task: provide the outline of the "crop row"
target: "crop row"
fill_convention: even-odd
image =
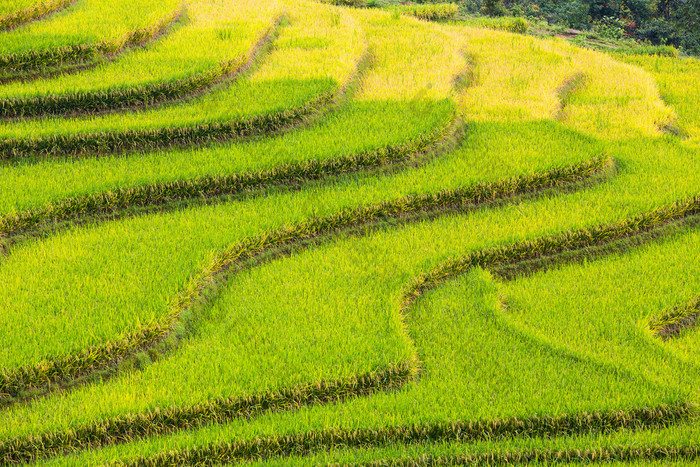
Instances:
[[[555,169],[549,172],[507,181],[481,184],[465,189],[403,199],[355,210],[351,210],[325,218],[314,219],[298,225],[271,232],[260,238],[252,238],[230,248],[219,254],[199,277],[193,281],[191,287],[177,300],[185,307],[190,305],[205,288],[232,267],[265,254],[269,250],[330,234],[337,231],[373,222],[388,217],[399,218],[427,211],[446,211],[470,206],[568,184],[580,182],[609,169],[610,161],[603,157],[576,166]],[[23,369],[12,376],[26,378],[30,382],[39,375],[44,376],[38,383],[43,384],[48,380],[43,372],[50,368],[42,367],[35,372]],[[127,424],[119,424],[121,428],[112,435],[122,440],[130,438],[132,428]],[[168,323],[164,325],[159,324],[157,330],[144,336],[159,338],[163,336],[162,329],[172,325]],[[68,372],[79,367],[81,363],[75,358],[66,364]],[[49,377],[64,377],[65,368],[58,367]],[[99,353],[91,349],[82,354],[83,358]],[[65,436],[59,432],[45,436],[61,438]],[[130,351],[141,346],[132,343],[126,350]],[[11,384],[7,384],[3,392],[15,390]],[[217,420],[217,412],[212,412],[210,422]],[[104,420],[96,422],[102,426],[113,422]],[[16,384],[10,375],[6,381]],[[182,311],[178,312],[172,319],[178,318]],[[111,438],[105,438],[104,444],[109,443]],[[106,351],[114,350],[109,346],[105,346]],[[172,426],[173,431],[180,426]],[[8,441],[10,446],[16,441]]]
[[[417,424],[410,426],[392,426],[383,428],[354,430],[328,430],[285,436],[261,438],[231,443],[218,444],[172,452],[125,462],[114,462],[114,466],[145,467],[157,467],[175,465],[217,465],[247,461],[302,455],[329,449],[350,448],[356,449],[385,446],[394,444],[400,445],[457,441],[467,443],[482,440],[497,441],[516,437],[547,438],[585,434],[600,434],[618,431],[660,427],[681,422],[695,413],[696,408],[685,403],[624,411],[585,413],[576,413],[558,416],[534,416],[529,418],[493,420],[465,421]]]
[[[0,217],[0,233],[10,238],[20,233],[33,230],[47,222],[59,222],[109,214],[133,208],[156,207],[180,201],[201,199],[241,193],[248,190],[282,184],[293,184],[325,177],[397,164],[418,158],[421,153],[432,153],[444,145],[454,144],[461,125],[456,121],[446,126],[407,142],[386,146],[374,151],[365,151],[347,156],[341,156],[323,161],[314,160],[298,163],[281,164],[272,169],[222,176],[199,177],[193,180],[182,180],[81,196],[67,199],[35,209]]]
[[[556,450],[535,450],[496,452],[482,454],[446,456],[423,456],[412,458],[386,459],[364,463],[342,464],[360,467],[417,467],[466,465],[477,466],[493,466],[528,465],[539,463],[546,465],[559,464],[586,464],[619,462],[624,463],[631,463],[637,461],[648,463],[657,461],[662,462],[692,462],[700,458],[700,446],[696,444],[689,444],[678,446],[654,445],[646,446],[621,446],[586,449]]]
[[[596,247],[612,241],[625,239],[663,226],[671,222],[700,214],[700,197],[695,197],[688,200],[675,203],[670,206],[662,208],[613,224],[594,227],[587,229],[567,232],[549,237],[542,237],[533,241],[526,241],[509,246],[476,252],[448,262],[416,279],[404,296],[402,308],[406,309],[422,294],[447,280],[468,272],[474,267],[499,268],[506,264],[532,260],[560,254],[567,251]],[[694,302],[687,306],[693,311],[698,305]]]
[[[139,28],[129,32],[126,36],[114,41],[105,41],[91,44],[71,45],[41,50],[34,50],[0,55],[0,69],[2,73],[2,81],[6,82],[19,78],[28,73],[42,73],[48,70],[54,70],[58,67],[63,68],[78,67],[82,68],[86,65],[93,64],[99,59],[111,57],[128,48],[143,45],[165,33],[178,21],[182,18],[185,12],[185,8],[170,14],[156,23],[146,27]]]
[[[216,197],[278,184],[307,182],[318,178],[399,163],[418,157],[423,153],[434,153],[453,140],[458,124],[453,124],[415,140],[373,151],[321,162],[314,161],[278,167],[270,171],[163,184],[104,193],[67,200],[40,210],[3,218],[0,232],[10,239],[19,232],[24,233],[47,221],[60,222],[88,216],[93,217],[137,207],[156,207],[182,200]],[[189,289],[180,295],[170,314],[160,321],[124,337],[118,341],[86,349],[77,354],[43,362],[35,366],[0,372],[0,399],[10,400],[30,391],[67,383],[88,373],[113,364],[157,343],[174,331],[176,324],[206,290],[231,265],[214,264],[193,281]],[[242,255],[250,259],[263,253],[259,247]],[[265,245],[262,250],[278,247],[284,242],[272,242]],[[293,237],[298,240],[306,236],[302,231]]]
[[[117,110],[121,111],[143,107],[193,96],[224,80],[233,78],[248,71],[270,45],[277,36],[283,18],[278,18],[273,27],[264,34],[250,52],[247,61],[239,58],[226,62],[216,69],[186,78],[169,82],[154,83],[127,88],[110,89],[70,94],[50,95],[22,98],[8,98],[0,100],[0,118],[13,119],[53,115],[58,116],[81,115],[94,114]]]
[[[112,154],[135,150],[152,150],[179,147],[187,147],[250,137],[258,135],[270,135],[298,125],[322,111],[339,97],[338,91],[324,93],[301,107],[263,115],[259,115],[231,122],[206,123],[193,126],[171,127],[143,130],[130,130],[72,135],[60,135],[20,140],[4,140],[0,142],[0,161],[8,162],[34,158],[61,157],[78,157],[97,154]]]
[[[222,423],[238,418],[249,419],[271,411],[291,410],[311,404],[322,404],[341,401],[354,397],[366,396],[378,391],[387,391],[399,388],[413,379],[417,371],[416,362],[403,362],[368,373],[337,381],[321,381],[298,387],[240,398],[217,400],[190,407],[165,409],[134,415],[127,415],[64,432],[34,436],[24,439],[0,442],[0,461],[4,466],[33,461],[42,457],[59,455],[89,448],[124,442],[138,438],[168,433],[178,430],[191,429],[211,423]],[[684,406],[660,408],[664,418],[683,417],[691,410]],[[646,419],[642,418],[643,422],[654,423],[654,414],[646,414]]]
[[[0,30],[5,31],[12,29],[32,21],[41,19],[75,2],[77,0],[44,0],[39,2],[0,17]]]

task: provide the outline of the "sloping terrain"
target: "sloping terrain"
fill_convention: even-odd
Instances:
[[[114,28],[70,36],[60,34],[76,22],[119,15],[120,2],[81,1],[0,35],[0,54],[16,34],[37,38],[13,56],[92,48],[95,62],[46,63],[0,88],[0,336],[0,463],[54,465],[220,465],[246,461],[263,465],[480,465],[577,463],[649,463],[693,465],[700,455],[698,320],[700,316],[700,63],[697,59],[601,54],[565,43],[455,24],[427,22],[382,9],[354,8],[304,0],[193,0],[183,5],[140,1]],[[167,24],[162,35],[138,32]]]

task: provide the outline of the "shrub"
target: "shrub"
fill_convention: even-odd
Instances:
[[[467,21],[467,24],[472,26],[517,33],[526,33],[529,26],[528,21],[523,18],[515,17],[509,17],[491,18],[483,17],[481,18],[474,18]]]
[[[580,29],[587,29],[591,21],[590,12],[590,8],[588,4],[579,0],[574,0],[574,1],[562,3],[554,12],[554,16],[557,18],[557,22],[561,23],[571,28]]]
[[[621,20],[617,18],[608,16],[604,16],[602,19],[594,23],[594,30],[602,37],[608,39],[620,39],[624,36],[625,28],[625,23]]]
[[[458,11],[458,6],[450,3],[437,3],[433,4],[407,5],[396,6],[397,10],[401,13],[413,16],[423,20],[432,21],[443,21],[453,19],[456,15]]]
[[[482,8],[483,13],[489,16],[497,16],[495,17],[505,16],[506,11],[503,5],[502,0],[484,0]]]
[[[367,0],[320,0],[322,3],[326,3],[334,5],[342,6],[346,6],[360,8],[369,7]]]

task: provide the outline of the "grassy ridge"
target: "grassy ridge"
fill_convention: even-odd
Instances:
[[[61,75],[52,79],[9,84],[0,88],[0,115],[6,118],[23,118],[44,115],[57,115],[96,112],[121,109],[181,98],[207,88],[232,74],[244,71],[244,64],[258,54],[254,51],[264,46],[265,29],[270,37],[276,37],[276,32],[269,31],[275,17],[279,17],[281,6],[273,1],[252,8],[243,4],[234,9],[228,6],[196,2],[188,7],[187,22],[150,47],[126,52],[116,60],[81,74]]]
[[[84,349],[77,353],[43,361],[38,364],[6,371],[0,374],[0,393],[10,400],[30,391],[67,383],[88,373],[113,364],[151,347],[170,337],[176,340],[183,339],[176,330],[183,326],[183,315],[191,315],[191,308],[206,295],[214,282],[231,267],[231,261],[226,259],[228,252],[218,259],[192,282],[191,286],[180,294],[166,315],[154,323],[144,326],[109,343]],[[308,180],[320,176],[372,167],[377,165],[403,161],[420,154],[435,151],[452,134],[443,127],[432,134],[393,148],[383,148],[374,154],[359,154],[354,157],[332,160],[326,165],[311,164],[291,169],[282,167],[277,174],[271,173],[248,177],[232,177],[228,180],[201,180],[199,184],[188,184],[164,185],[155,190],[122,192],[106,198],[102,195],[91,200],[76,200],[75,204],[63,207],[76,209],[93,215],[108,210],[118,209],[120,203],[131,207],[138,204],[154,206],[158,202],[167,203],[178,197],[185,198],[191,197],[194,190],[198,196],[219,196],[256,187],[293,181],[296,177]],[[68,218],[67,212],[61,212],[60,207],[44,213],[38,218],[25,217],[21,222],[25,228],[35,222],[49,218]],[[250,248],[244,246],[235,256],[239,262],[242,257],[252,259],[264,253],[258,247]],[[309,233],[302,229],[290,237],[290,241],[297,241],[308,237]],[[363,215],[350,213],[347,217],[351,220],[362,221]],[[268,238],[265,249],[277,248],[279,245]],[[193,321],[194,317],[186,316],[184,321]],[[5,222],[6,230],[10,223]]]
[[[633,260],[627,292],[610,274],[607,297],[620,297],[618,301],[583,298],[581,289],[601,287],[595,280],[612,270],[610,257],[586,268],[587,282],[566,267],[502,285],[472,265],[554,251],[563,244],[578,246],[630,233],[688,213],[673,202],[689,198],[688,209],[696,204],[698,161],[692,145],[659,135],[675,115],[661,102],[651,76],[594,54],[570,53],[566,47],[453,27],[429,26],[454,54],[465,51],[477,66],[477,84],[460,97],[462,117],[470,121],[467,143],[451,154],[396,173],[340,177],[336,183],[311,185],[296,194],[271,188],[264,197],[93,226],[20,246],[5,260],[7,284],[16,284],[8,303],[22,309],[22,288],[35,273],[37,261],[56,269],[42,271],[47,303],[80,304],[82,300],[112,307],[121,291],[124,304],[163,304],[162,291],[181,290],[183,281],[207,262],[207,251],[236,252],[230,242],[249,241],[260,247],[318,219],[344,219],[347,212],[380,211],[387,228],[368,231],[266,263],[231,278],[214,306],[207,309],[182,347],[168,359],[149,364],[101,385],[92,385],[6,410],[0,430],[5,441],[35,433],[68,433],[65,428],[130,413],[141,413],[176,402],[183,405],[234,395],[251,395],[305,381],[334,380],[406,359],[418,353],[426,368],[419,381],[397,392],[383,393],[337,405],[303,408],[294,413],[270,413],[250,421],[234,421],[55,460],[59,464],[98,462],[117,459],[144,463],[234,457],[237,449],[269,456],[282,451],[258,449],[260,440],[285,448],[284,454],[309,452],[303,433],[318,441],[321,433],[380,433],[369,445],[348,443],[345,448],[380,445],[401,426],[439,427],[457,419],[509,420],[663,404],[672,400],[696,400],[692,332],[667,344],[639,332],[628,310],[639,310],[640,290],[649,263],[665,274],[652,307],[658,312],[697,296],[697,269],[679,267],[697,248],[697,233],[682,236],[623,257]],[[603,152],[613,158],[618,168],[614,178],[585,190],[435,219],[397,229],[385,207],[401,210],[487,193],[494,187],[515,190],[534,173]],[[614,451],[654,436],[673,452],[673,439],[690,436],[695,421],[655,430],[609,432],[600,437]],[[456,272],[472,271],[458,281],[462,288],[445,283],[446,296],[436,289],[402,315],[407,296]],[[553,277],[568,290],[548,303],[533,301],[531,289],[506,292],[534,280],[539,290],[559,290],[545,283]],[[511,439],[520,452],[530,443],[536,452],[559,452],[568,439]],[[439,94],[449,70],[426,53],[439,79],[421,76],[425,95]],[[379,15],[359,21],[371,35],[398,20]],[[365,84],[357,99],[410,89]],[[560,85],[584,73],[585,85],[569,92],[563,105]],[[527,120],[552,118],[605,140],[587,138],[552,122]],[[579,318],[569,318],[567,297],[578,297]],[[552,75],[543,77],[531,72],[539,63],[551,65]],[[630,86],[605,87],[605,72]],[[616,349],[615,338],[630,338],[630,348]],[[485,448],[488,455],[510,445],[506,442]],[[544,326],[556,312],[555,332]],[[533,56],[532,64],[517,59],[525,52]],[[107,271],[108,277],[94,278],[90,271]],[[584,432],[574,442],[591,443]],[[494,47],[495,36],[508,40]],[[616,323],[609,311],[625,318]],[[396,48],[417,47],[407,41]],[[118,259],[115,250],[132,256]],[[646,315],[641,328],[649,334]],[[357,12],[357,19],[376,14]],[[416,275],[426,280],[410,285]],[[622,118],[631,111],[639,118]],[[680,119],[693,120],[691,111]]]
[[[45,0],[38,2],[33,0],[25,2],[11,2],[0,7],[0,30],[6,31],[25,24],[29,22],[41,19],[66,7],[76,0]]]
[[[114,114],[82,119],[47,119],[1,125],[0,130],[6,138],[1,142],[0,158],[7,160],[37,156],[64,155],[100,152],[116,152],[140,148],[147,149],[196,144],[271,132],[299,122],[332,101],[338,89],[348,86],[357,73],[357,68],[366,50],[360,31],[354,29],[352,21],[336,22],[333,16],[315,17],[308,9],[328,8],[321,6],[288,5],[292,24],[284,29],[279,43],[258,70],[250,76],[193,101],[168,107],[125,114]],[[321,47],[303,48],[288,41],[287,37],[311,38],[319,34],[327,34],[329,41]]]
[[[95,0],[82,0],[46,21],[33,23],[23,28],[3,34],[0,38],[0,71],[3,81],[13,79],[27,73],[39,73],[60,67],[93,63],[104,56],[116,53],[122,49],[146,43],[167,29],[182,13],[174,0],[159,3],[156,9],[146,0],[124,3]],[[127,8],[131,14],[124,14]]]
[[[101,455],[113,457],[136,456],[194,444],[204,445],[214,437],[245,438],[272,431],[272,427],[287,426],[290,432],[315,426],[327,426],[329,417],[336,416],[339,424],[347,426],[349,417],[356,415],[355,423],[372,426],[373,422],[367,420],[369,414],[377,414],[374,423],[379,424],[399,417],[406,420],[419,420],[425,413],[408,408],[419,398],[425,398],[426,409],[434,417],[437,410],[447,416],[458,406],[491,417],[510,412],[524,394],[533,394],[528,410],[537,411],[547,407],[550,414],[555,406],[570,410],[573,404],[606,404],[611,407],[619,406],[626,397],[637,398],[638,402],[657,398],[661,394],[673,394],[679,388],[663,388],[632,373],[612,371],[609,365],[546,346],[546,353],[557,356],[546,365],[531,365],[526,358],[518,368],[521,372],[530,366],[551,375],[551,380],[535,378],[532,371],[524,373],[534,376],[530,382],[525,377],[516,379],[517,372],[509,372],[501,379],[512,383],[516,381],[520,390],[509,389],[514,398],[495,401],[486,397],[491,394],[488,386],[484,388],[483,399],[470,402],[457,396],[449,396],[450,403],[446,404],[446,395],[436,387],[452,388],[446,394],[458,394],[454,387],[461,372],[447,378],[451,370],[430,382],[424,377],[421,384],[400,397],[381,397],[355,402],[344,408],[304,411],[302,415],[268,417],[252,425],[231,424],[225,427],[214,427],[191,434],[183,434],[108,451],[99,455],[87,454],[81,459],[99,459]],[[464,222],[454,221],[439,229],[443,236],[450,231],[455,239],[470,239],[462,248],[479,248],[486,238],[489,244],[511,241],[515,238],[535,238],[543,232],[557,232],[565,228],[594,226],[608,219],[625,219],[632,213],[644,211],[651,206],[658,206],[695,193],[694,174],[698,169],[693,163],[692,152],[672,140],[638,138],[608,147],[608,152],[620,162],[620,168],[615,180],[581,193],[526,203],[516,208],[505,208],[501,211],[477,213]],[[575,386],[567,385],[569,392],[562,390],[558,371],[582,385],[581,392],[572,390]],[[672,177],[675,181],[672,191],[648,181]],[[529,350],[542,349],[542,343],[522,334],[521,339],[531,343]],[[351,247],[342,245],[334,249],[338,252],[357,250],[357,246]],[[414,238],[442,238],[426,231]],[[474,387],[465,386],[465,393],[473,397]],[[419,251],[417,244],[411,244],[405,251]],[[326,253],[319,253],[318,261],[328,261]],[[553,362],[567,355],[566,364]],[[601,369],[594,376],[587,372],[593,368]],[[357,197],[358,185],[353,183],[353,192]],[[439,319],[436,323],[436,330],[443,328]],[[504,364],[514,362],[510,354]],[[483,384],[489,377],[477,378]],[[627,385],[622,384],[626,377],[631,379]],[[466,228],[452,232],[461,225]],[[590,385],[582,384],[588,380],[593,381]],[[651,174],[646,179],[640,174]],[[334,197],[340,193],[334,188]],[[439,380],[445,386],[436,386]],[[382,245],[381,238],[375,244]],[[336,260],[331,264],[343,264]],[[445,353],[435,352],[438,357]]]
[[[396,443],[401,445],[458,439],[464,442],[489,439],[498,440],[516,437],[555,437],[585,433],[608,432],[627,429],[651,428],[657,425],[662,425],[674,419],[682,420],[687,415],[687,407],[659,407],[650,410],[610,413],[583,413],[557,417],[535,417],[528,419],[515,419],[426,424],[390,427],[383,430],[369,430],[310,432],[295,436],[257,439],[246,443],[241,442],[209,447],[205,449],[193,449],[179,453],[173,452],[149,458],[143,458],[120,464],[135,467],[156,467],[172,465],[211,465],[290,456],[314,452],[328,447],[341,448],[361,448]],[[465,458],[471,464],[482,459],[488,461],[488,456]],[[691,448],[686,451],[688,457],[697,455],[698,448]],[[517,453],[509,459],[517,460]],[[620,453],[619,457],[624,459],[624,454]],[[505,461],[510,457],[503,455]],[[679,450],[679,455],[685,451]]]

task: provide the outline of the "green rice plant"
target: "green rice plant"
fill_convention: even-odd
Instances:
[[[170,434],[162,426],[186,428],[188,418],[132,425],[160,435],[50,461],[54,464],[221,462],[242,457],[286,464],[290,459],[269,456],[297,454],[295,462],[308,465],[336,456],[371,461],[427,452],[452,460],[515,459],[521,453],[568,456],[587,462],[600,453],[621,459],[653,458],[658,446],[658,459],[693,459],[698,426],[692,401],[697,400],[694,331],[665,342],[649,333],[649,318],[697,296],[697,231],[686,232],[649,245],[635,244],[625,252],[557,268],[562,249],[610,244],[697,212],[699,160],[691,137],[683,142],[658,130],[675,116],[659,98],[687,102],[678,111],[679,125],[692,129],[698,117],[689,87],[671,86],[674,62],[650,72],[663,84],[659,89],[650,74],[595,54],[572,52],[564,45],[455,26],[425,25],[359,10],[355,16],[369,38],[396,27],[396,35],[377,42],[377,64],[392,69],[386,49],[405,56],[406,46],[421,33],[432,32],[428,45],[451,43],[447,49],[461,56],[464,47],[478,67],[476,84],[458,95],[461,117],[469,122],[465,143],[451,153],[391,172],[340,176],[334,183],[307,184],[297,192],[271,187],[261,196],[81,227],[18,245],[0,264],[6,326],[16,333],[2,339],[4,352],[85,348],[87,332],[60,327],[62,309],[82,321],[78,313],[95,303],[118,322],[111,330],[148,326],[162,317],[169,298],[186,288],[196,272],[235,258],[241,244],[259,252],[308,228],[309,239],[367,214],[378,226],[311,243],[312,248],[293,250],[231,276],[170,356],[107,380],[8,408],[0,413],[0,439],[21,446],[28,439],[67,439],[81,449],[88,446],[88,437],[71,438],[72,430],[129,417],[229,398],[272,393],[310,381],[338,381],[419,357],[422,370],[417,382],[332,405],[314,405],[216,424],[217,412],[209,412],[209,425]],[[440,59],[423,74],[408,69],[367,76],[355,98],[357,102],[385,93],[417,99],[455,81]],[[435,443],[456,438],[446,427],[463,425],[459,420],[528,422],[536,419],[553,429],[468,443]],[[592,432],[584,427],[597,417],[581,417],[583,430],[572,436],[538,436],[542,434],[571,434],[569,425],[549,423],[584,412],[627,414],[646,411],[659,421],[648,429]],[[582,190],[526,196],[534,184],[557,189],[559,179],[541,176],[564,165],[609,171],[613,159],[616,175],[599,184],[581,183]],[[545,263],[547,270],[503,284],[476,266],[497,266],[522,260]],[[48,187],[36,201],[2,196],[10,218],[19,202],[27,209],[59,203],[66,188]],[[489,200],[497,188],[524,196],[521,203],[498,203],[475,209],[463,196]],[[104,185],[86,181],[80,194],[105,193],[105,187],[127,186],[125,175],[108,175]],[[11,180],[30,180],[39,166],[19,165],[6,168]],[[112,337],[103,318],[86,325],[103,342]],[[583,73],[588,78],[576,92],[562,92],[562,86]],[[403,223],[400,215],[412,209],[421,212],[425,222]],[[457,208],[453,215],[430,215],[439,206]],[[336,27],[349,17],[335,13],[328,22]],[[316,48],[317,38],[287,42]],[[412,37],[404,42],[396,41],[402,27]],[[407,427],[417,427],[417,437],[403,437]],[[145,206],[160,204],[145,191]],[[89,171],[83,160],[74,174]],[[418,83],[426,83],[424,94],[415,93]],[[663,408],[683,407],[684,416]],[[74,214],[58,211],[56,221]],[[345,452],[316,452],[339,447]]]
[[[0,30],[7,31],[32,21],[39,20],[68,6],[76,0],[45,0],[38,3],[34,1],[28,2],[13,2],[0,7]]]
[[[564,176],[586,176],[591,168],[599,164],[605,167],[606,162],[604,158],[582,165],[582,169],[577,169],[569,174],[565,171],[553,179],[547,175],[524,179],[521,183],[506,182],[502,184],[485,185],[481,187],[471,187],[462,192],[448,192],[442,193],[438,196],[433,195],[417,198],[413,200],[398,200],[394,203],[386,204],[354,213],[350,211],[340,216],[335,216],[326,221],[320,220],[307,226],[300,226],[288,231],[266,235],[262,240],[251,240],[250,244],[258,248],[267,244],[276,245],[275,239],[288,239],[294,231],[307,232],[316,235],[329,228],[340,228],[348,222],[356,222],[364,219],[373,220],[376,216],[399,215],[411,209],[417,209],[421,210],[438,208],[443,205],[448,207],[465,203],[464,198],[478,200],[485,200],[500,196],[500,190],[507,190],[506,193],[512,193],[512,190],[526,190],[533,189],[540,184],[548,184]],[[238,258],[240,254],[235,248],[229,253],[234,258]],[[578,175],[578,170],[583,171]]]
[[[338,402],[354,397],[369,395],[377,391],[386,391],[399,388],[414,378],[417,371],[415,362],[407,362],[343,380],[333,381],[320,381],[294,388],[242,398],[233,398],[205,403],[198,406],[155,411],[134,416],[126,415],[112,420],[83,427],[69,433],[59,433],[30,438],[0,445],[0,459],[7,465],[33,461],[48,454],[66,453],[91,446],[115,444],[129,438],[143,437],[185,428],[191,428],[211,423],[213,416],[219,422],[237,418],[248,419],[269,411],[289,410],[306,405]],[[638,417],[648,424],[658,423],[653,417],[631,414],[619,417],[624,424],[640,423],[633,419]],[[668,416],[684,417],[687,411],[685,407],[660,408],[660,412],[668,412]],[[604,420],[609,426],[613,420]],[[476,431],[480,428],[469,426]],[[604,419],[605,415],[597,416]]]
[[[359,154],[355,157],[332,160],[327,164],[309,164],[293,167],[279,167],[275,173],[252,174],[248,177],[232,177],[228,180],[201,180],[188,184],[179,183],[141,190],[131,190],[79,200],[73,200],[61,207],[54,206],[43,212],[28,213],[22,218],[5,218],[3,222],[3,233],[12,235],[12,229],[31,227],[33,223],[52,218],[67,218],[69,209],[87,211],[93,214],[115,209],[119,204],[136,205],[157,205],[161,202],[169,202],[178,197],[185,198],[193,191],[199,196],[224,194],[260,185],[274,183],[276,178],[286,181],[302,178],[312,179],[321,175],[327,176],[359,168],[371,167],[383,163],[401,161],[433,149],[445,135],[445,129],[441,129],[433,134],[394,148],[382,148],[374,154]],[[6,398],[16,398],[29,391],[35,391],[61,383],[67,384],[89,373],[114,364],[160,342],[176,333],[176,326],[183,321],[183,315],[188,315],[195,302],[206,293],[211,283],[216,283],[217,277],[230,268],[230,261],[224,255],[197,277],[186,291],[180,294],[167,315],[157,322],[139,329],[105,345],[91,347],[74,354],[43,361],[39,364],[5,371],[0,376],[0,393]],[[261,253],[243,246],[234,257],[238,258],[242,255],[252,259]],[[293,237],[306,238],[303,228]],[[269,240],[267,248],[282,246]],[[356,221],[357,215],[349,215],[349,219]],[[175,335],[175,340],[183,337]]]
[[[455,232],[454,236],[454,240],[467,238],[471,240],[472,245],[479,245],[481,236],[477,236],[478,232],[489,231],[486,226],[490,225],[495,228],[503,223],[503,219],[507,218],[516,217],[515,221],[509,224],[508,232],[500,234],[501,238],[508,238],[509,235],[513,235],[524,225],[529,225],[525,220],[535,218],[539,215],[544,217],[542,223],[538,229],[557,229],[553,226],[560,225],[564,220],[572,224],[571,207],[572,202],[578,195],[570,195],[561,200],[553,199],[546,199],[539,202],[535,202],[521,206],[516,209],[509,209],[504,212],[497,215],[491,215],[486,212],[477,214],[476,218],[483,216],[483,222],[472,230]],[[604,184],[594,190],[590,190],[586,193],[582,193],[581,207],[588,206],[584,211],[586,214],[580,217],[575,216],[573,223],[581,223],[584,225],[590,225],[597,220],[590,218],[592,208],[598,209],[599,204],[594,203],[594,200],[606,197],[600,195],[611,189],[610,184]],[[353,413],[356,413],[358,417],[367,417],[367,414],[375,413],[369,408],[376,404],[384,403],[391,404],[393,399],[383,398],[381,400],[372,402],[353,404]],[[187,435],[182,435],[174,439],[170,438],[168,443],[174,443],[168,446],[167,450],[171,450],[172,446],[193,443],[192,437]],[[623,167],[629,167],[630,161],[639,156],[638,151],[639,146],[636,144],[629,144],[630,156],[625,159],[626,163]],[[626,183],[636,178],[636,174],[645,172],[633,169],[632,173],[625,178],[624,169],[622,174],[618,175],[618,179],[622,177],[622,182],[618,185],[621,189]],[[277,427],[281,420],[294,420],[294,415],[287,417],[276,417],[261,423],[262,424],[270,423]],[[451,231],[460,224],[457,221],[444,226],[440,231],[444,234]],[[639,191],[633,186],[629,186],[622,191],[630,194],[627,196],[638,196]],[[319,416],[319,423],[327,423],[326,417],[330,411],[323,411]],[[641,391],[639,381],[629,386],[630,391],[638,392]],[[654,186],[639,185],[642,186],[647,186],[643,196],[644,200],[640,207],[644,205],[650,190]],[[620,192],[618,191],[611,198],[619,201],[609,204],[611,206],[619,206]],[[659,164],[658,160],[648,162],[650,167],[658,166],[657,169],[663,169],[664,164]],[[219,431],[212,429],[208,430],[209,433],[217,432],[220,436],[227,431],[221,427]],[[418,242],[408,246],[406,251],[418,251],[416,248]],[[415,394],[406,394],[406,401],[415,401]],[[627,215],[626,207],[619,210],[618,215],[623,217]],[[336,251],[353,251],[342,244]],[[658,388],[654,387],[649,389],[649,394],[658,394]],[[601,403],[604,399],[599,399],[593,398],[591,403]],[[668,150],[671,146],[670,141],[661,146]],[[426,393],[435,393],[435,389],[432,387],[426,389]],[[389,242],[390,250],[395,250],[395,242]],[[200,436],[199,443],[204,442],[208,436]],[[544,371],[541,367],[535,366],[535,372]],[[428,405],[430,411],[434,411],[436,407],[435,405]],[[690,190],[693,190],[692,182],[686,187]],[[131,450],[127,449],[120,452],[134,452],[135,448]],[[349,415],[339,408],[345,418]],[[357,196],[356,187],[353,186],[354,196]],[[115,455],[114,451],[108,451],[108,455]],[[660,187],[658,193],[664,193],[663,188]],[[432,238],[441,238],[440,235],[429,237]],[[490,238],[490,243],[498,240]],[[422,235],[418,235],[417,238],[426,238]],[[663,156],[668,157],[671,153],[669,152]],[[360,262],[366,267],[366,263],[360,260]],[[289,429],[298,429],[291,425]],[[500,406],[504,408],[509,405],[505,404]],[[319,259],[323,260],[324,255],[321,255]],[[685,165],[682,170],[689,169]],[[332,264],[342,264],[338,262],[332,262]],[[470,393],[467,398],[474,397]],[[154,446],[152,449],[158,450],[159,448]],[[670,164],[666,167],[672,167],[674,164]],[[556,217],[557,223],[552,222]],[[656,150],[647,154],[654,154]],[[677,196],[677,192],[670,196]],[[692,180],[692,176],[686,180]],[[415,235],[409,235],[409,237],[415,237]],[[236,288],[240,294],[240,288]],[[620,153],[615,153],[620,157]],[[587,386],[585,390],[590,390]],[[555,207],[560,206],[559,210]],[[280,268],[271,268],[273,270]],[[678,180],[682,180],[681,176]],[[424,377],[421,381],[425,381]]]
[[[0,90],[0,118],[24,118],[51,115],[88,114],[139,107],[191,96],[227,79],[246,71],[259,54],[278,33],[281,18],[271,27],[273,16],[279,14],[277,2],[250,8],[242,4],[233,12],[226,8],[200,2],[190,5],[187,23],[148,49],[125,52],[119,59],[86,73],[61,75],[53,79],[9,84]],[[236,36],[230,35],[225,39],[214,39],[223,29],[236,28]]]
[[[0,143],[0,158],[6,161],[34,157],[67,156],[95,153],[120,152],[136,149],[145,150],[207,143],[274,132],[299,123],[328,106],[351,85],[366,57],[366,47],[357,31],[347,25],[333,28],[329,19],[318,21],[314,16],[303,16],[311,8],[330,8],[315,5],[308,7],[299,6],[289,10],[293,23],[283,31],[279,44],[257,71],[246,79],[237,81],[219,90],[184,104],[126,114],[113,114],[83,119],[44,119],[2,125],[0,131],[7,138]],[[287,36],[306,37],[316,35],[332,27],[336,34],[325,47],[308,50],[285,44]],[[33,138],[26,139],[26,134],[33,134]]]
[[[666,423],[673,418],[684,419],[689,408],[671,406],[637,411],[610,413],[583,413],[557,417],[535,417],[528,419],[514,419],[426,424],[390,427],[383,430],[368,430],[309,432],[295,436],[256,439],[248,442],[231,443],[209,446],[202,449],[192,449],[182,452],[173,452],[149,458],[143,458],[121,464],[132,467],[157,467],[171,465],[208,465],[213,458],[220,462],[230,463],[296,455],[313,452],[328,447],[343,447],[364,448],[395,443],[402,445],[442,440],[460,440],[464,442],[480,440],[498,440],[511,437],[553,437],[591,432],[605,433],[610,431],[653,426]],[[693,459],[700,453],[700,447],[693,447],[677,452]],[[489,460],[489,457],[474,456],[463,458],[468,461]],[[505,461],[518,460],[518,454],[502,457]],[[631,449],[626,457],[621,449],[620,459],[633,458]],[[540,460],[535,453],[532,460]],[[569,454],[574,459],[576,454]],[[579,456],[584,459],[589,456]]]
[[[634,55],[652,55],[669,57],[674,58],[679,58],[679,51],[675,47],[668,45],[661,45],[657,46],[647,45],[642,46],[627,48],[620,51],[625,54]]]
[[[222,176],[207,176],[191,180],[167,182],[64,199],[57,203],[46,205],[41,208],[0,218],[0,232],[7,236],[12,236],[37,227],[48,221],[58,219],[65,220],[109,214],[121,210],[140,207],[156,207],[183,200],[202,198],[212,198],[240,193],[259,187],[269,187],[275,184],[287,184],[302,180],[309,181],[324,177],[418,160],[421,153],[428,153],[453,140],[459,125],[453,124],[437,128],[430,133],[396,145],[386,145],[374,151],[363,151],[356,154],[336,157],[325,160],[312,159],[299,163],[278,164],[273,169]],[[281,144],[285,144],[287,138],[282,138]],[[357,113],[352,111],[351,116],[357,117]],[[383,133],[381,138],[387,138],[387,134]],[[401,124],[406,125],[406,121],[402,119]]]
[[[159,3],[157,8],[153,7],[152,2],[141,0],[134,2],[106,2],[102,0],[83,0],[44,21],[33,23],[23,28],[3,34],[0,40],[0,78],[4,81],[11,80],[28,73],[41,73],[54,70],[59,67],[91,64],[105,56],[113,55],[123,49],[144,44],[168,29],[171,24],[183,13],[178,8],[178,3],[174,0]]]

